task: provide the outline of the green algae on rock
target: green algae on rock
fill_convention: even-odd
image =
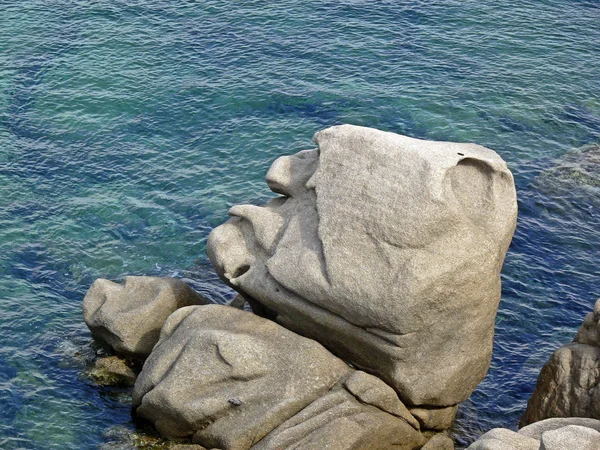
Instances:
[[[148,426],[137,429],[130,428],[126,426],[119,425],[109,428],[104,434],[104,438],[108,441],[99,448],[102,450],[207,450],[199,445],[165,439],[157,435],[154,429]]]
[[[136,376],[135,372],[127,361],[117,356],[108,356],[96,360],[93,366],[86,373],[90,378],[98,384],[104,386],[127,386],[131,387],[135,384]]]

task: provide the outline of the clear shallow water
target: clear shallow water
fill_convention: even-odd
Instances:
[[[336,123],[353,123],[430,139],[477,142],[495,149],[505,158],[516,178],[520,210],[518,229],[504,267],[503,298],[497,320],[494,359],[488,376],[460,411],[456,427],[456,444],[463,445],[494,425],[515,428],[542,364],[556,347],[570,340],[600,293],[600,187],[545,175],[571,150],[600,140],[600,3],[591,0],[499,1],[338,1],[224,2],[3,0],[0,9],[0,449],[91,449],[110,442],[115,426],[131,428],[127,391],[96,387],[82,375],[92,340],[81,318],[81,301],[89,284],[98,276],[112,279],[139,274],[184,277],[216,303],[232,296],[217,280],[204,254],[208,232],[226,218],[227,208],[236,203],[263,203],[270,195],[263,178],[274,157],[310,147],[313,132]]]

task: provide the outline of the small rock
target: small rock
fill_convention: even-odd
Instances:
[[[99,448],[102,450],[171,450],[173,446],[178,444],[176,442],[172,442],[154,434],[149,429],[149,432],[121,425],[117,425],[110,428],[104,433],[103,437],[108,441]]]
[[[169,315],[179,308],[191,305],[207,304],[208,300],[180,280],[173,278],[147,277],[126,277],[121,284],[102,279],[96,280],[89,289],[83,301],[83,310],[85,322],[95,337],[111,346],[116,352],[144,358],[149,354],[158,340],[160,329]]]
[[[93,368],[88,373],[93,380],[100,385],[109,386],[133,386],[136,380],[136,376],[132,369],[127,365],[126,361],[116,356],[110,356],[97,359],[94,364]]]

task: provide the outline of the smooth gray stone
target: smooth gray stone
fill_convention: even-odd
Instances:
[[[600,432],[589,428],[576,425],[570,425],[554,430],[542,433],[540,450],[600,450]]]
[[[395,389],[406,405],[448,407],[466,399],[485,375],[490,363],[495,316],[500,298],[500,270],[516,225],[517,207],[513,178],[504,161],[494,151],[474,144],[425,141],[362,127],[343,125],[322,130],[313,137],[319,148],[276,159],[267,175],[267,185],[281,196],[261,207],[250,205],[234,206],[229,212],[233,218],[210,233],[207,251],[219,277],[247,298],[255,311],[303,335],[317,340],[348,362],[377,376]]]
[[[207,300],[181,280],[172,278],[132,276],[125,278],[122,283],[115,283],[105,279],[97,279],[90,287],[83,301],[83,313],[85,322],[95,337],[111,346],[117,352],[144,358],[149,354],[158,340],[161,328],[169,315],[179,308],[191,305],[208,304]]]
[[[567,418],[550,418],[531,424],[520,429],[519,434],[540,440],[543,433],[565,427],[571,425],[576,425],[592,429],[600,432],[600,420],[580,417],[569,417]]]
[[[133,405],[136,415],[152,422],[163,436],[174,439],[187,438],[207,448],[230,450],[323,449],[351,450],[418,449],[425,443],[417,421],[399,399],[393,389],[374,376],[354,370],[315,341],[296,334],[271,321],[232,307],[217,305],[183,307],[171,315],[163,327],[159,340],[138,377],[133,392]]]
[[[572,417],[570,418],[554,418],[543,420],[527,426],[516,432],[506,429],[499,428],[491,430],[483,435],[466,450],[600,450],[600,420],[586,418]]]
[[[500,428],[496,428],[487,432],[467,448],[467,450],[538,450],[540,446],[539,439],[535,439],[508,429]]]

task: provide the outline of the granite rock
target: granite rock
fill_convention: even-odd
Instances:
[[[600,432],[600,420],[588,418],[576,417],[569,417],[565,418],[551,418],[536,422],[520,429],[518,433],[535,439],[540,440],[543,433],[572,425],[589,428]]]
[[[311,450],[395,450],[420,448],[426,439],[404,421],[377,406],[367,403],[347,390],[337,387],[312,402],[309,406],[282,424],[253,446],[251,450],[292,450],[296,449]]]
[[[520,423],[520,427],[541,420],[554,417],[584,417],[600,419],[600,300],[595,304],[594,312],[587,315],[573,342],[565,345],[556,350],[542,369],[538,378],[536,388],[529,401],[525,412]]]
[[[411,406],[438,407],[452,406],[466,399],[484,376],[490,364],[495,316],[500,298],[500,270],[516,224],[517,206],[513,178],[504,161],[492,150],[473,144],[425,141],[362,127],[343,125],[322,130],[313,138],[319,148],[276,159],[267,175],[267,185],[280,196],[261,207],[250,205],[234,206],[229,212],[233,217],[210,234],[207,252],[219,276],[247,299],[254,311],[322,344],[354,366],[377,376],[395,389],[404,403]]]
[[[540,444],[539,439],[532,438],[511,430],[501,428],[497,428],[489,431],[483,435],[475,442],[468,447],[468,450],[539,450]]]
[[[491,430],[483,435],[475,442],[469,446],[467,450],[600,450],[600,421],[594,419],[580,418],[555,418],[540,421],[522,428],[518,432],[501,428]]]
[[[575,425],[570,425],[565,427],[543,433],[541,439],[541,443],[540,450],[600,450],[600,432],[589,428]]]
[[[98,279],[91,285],[83,301],[83,309],[84,319],[94,337],[110,345],[116,352],[143,358],[149,354],[158,340],[160,330],[168,316],[177,309],[185,306],[207,304],[207,300],[182,281],[174,278],[126,276],[122,283],[116,283],[103,279]]]
[[[133,405],[136,416],[151,421],[163,436],[174,439],[191,438],[192,442],[208,448],[220,448],[224,450],[269,450],[293,448],[312,449],[418,449],[425,443],[417,422],[392,389],[376,377],[351,368],[315,341],[298,335],[269,320],[229,306],[209,305],[182,308],[171,315],[163,327],[159,341],[146,361],[134,387]]]

